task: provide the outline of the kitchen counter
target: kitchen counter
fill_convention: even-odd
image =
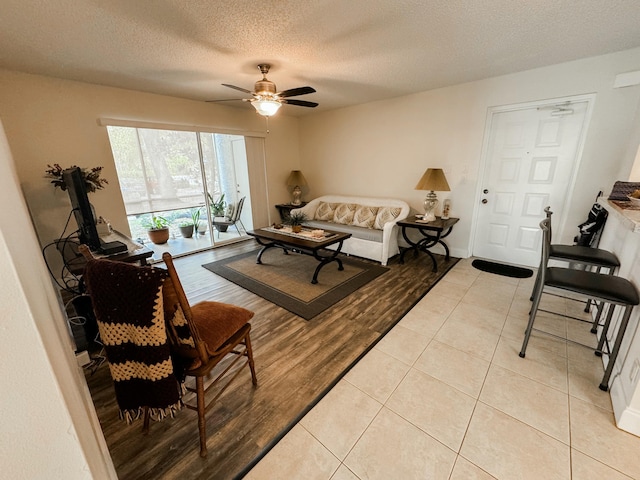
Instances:
[[[604,206],[610,213],[616,215],[619,221],[627,228],[633,232],[640,233],[640,206],[633,205],[628,201],[607,200],[602,198],[597,202]]]
[[[636,306],[633,312],[620,350],[620,354],[613,369],[610,387],[610,393],[617,426],[622,429],[640,437],[640,334],[638,327],[640,320],[640,306]],[[633,206],[628,202],[600,199],[599,203],[605,207],[609,214],[598,247],[614,252],[622,263],[618,275],[630,280],[640,290],[640,229],[640,208]],[[620,320],[616,314],[614,328],[609,330],[612,338]],[[602,360],[606,363],[608,357],[604,356]]]

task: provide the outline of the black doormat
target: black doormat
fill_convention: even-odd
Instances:
[[[533,276],[533,271],[530,269],[518,267],[482,260],[477,259],[472,261],[472,266],[479,270],[499,275],[517,278],[527,278]]]

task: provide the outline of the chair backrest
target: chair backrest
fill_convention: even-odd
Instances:
[[[552,223],[551,218],[553,213],[550,209],[550,206],[547,206],[544,210],[546,217],[549,221],[548,227],[549,231],[549,239],[551,243],[552,235]]]
[[[244,202],[246,197],[242,197],[235,206],[231,217],[231,221],[236,222],[240,219],[241,214]]]
[[[545,219],[540,222],[540,227],[542,231],[542,240],[541,259],[539,275],[543,286],[546,275],[546,270],[548,266],[549,258],[550,254],[551,236],[551,219],[549,214]]]
[[[181,283],[174,265],[172,256],[166,251],[162,257],[169,275],[163,285],[163,305],[168,332],[172,345],[179,355],[190,358],[199,358],[204,365],[209,359],[209,355],[205,344],[202,339],[194,322],[191,308]],[[189,330],[182,332],[177,330],[181,327],[171,320],[177,315],[180,315],[180,309],[186,324],[183,326]],[[193,345],[185,344],[182,340],[189,337],[193,339]]]

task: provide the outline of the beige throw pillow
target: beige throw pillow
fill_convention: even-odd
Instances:
[[[381,207],[378,211],[375,220],[374,224],[374,228],[382,230],[387,222],[395,220],[399,216],[401,212],[401,207]]]
[[[346,224],[351,224],[355,213],[356,206],[357,205],[353,204],[342,203],[337,205],[334,215],[333,220],[335,223]]]
[[[376,215],[378,211],[378,207],[375,207],[358,205],[354,213],[352,225],[362,227],[369,228],[373,228],[376,219]]]
[[[335,209],[338,204],[334,203],[329,203],[320,201],[314,216],[316,220],[327,221],[332,222],[334,218]]]

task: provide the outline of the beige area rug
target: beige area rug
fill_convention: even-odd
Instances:
[[[339,271],[337,262],[332,262],[324,266],[319,272],[316,285],[311,283],[314,272],[319,262],[311,256],[294,253],[284,254],[282,250],[274,248],[266,251],[262,257],[262,264],[256,264],[258,250],[204,265],[203,267],[284,308],[307,320],[311,319],[320,313],[387,271],[388,269],[377,264],[369,263],[340,255],[345,270]]]

